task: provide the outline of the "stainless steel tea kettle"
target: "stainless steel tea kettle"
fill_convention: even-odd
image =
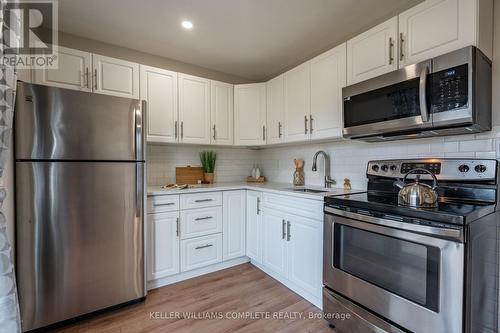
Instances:
[[[433,207],[437,207],[438,203],[438,196],[436,189],[438,186],[438,182],[436,176],[431,172],[422,168],[416,168],[411,170],[404,176],[403,180],[398,180],[393,184],[400,188],[398,195],[398,204],[418,208]],[[406,184],[406,180],[409,175],[419,172],[423,172],[431,175],[433,179],[433,185],[431,186],[420,182],[420,175],[417,175],[414,183]]]

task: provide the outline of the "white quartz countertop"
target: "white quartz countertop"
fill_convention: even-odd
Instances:
[[[350,194],[355,193],[365,192],[365,190],[358,190],[354,189],[350,190],[345,190],[341,188],[333,188],[327,189],[316,186],[304,186],[294,187],[293,185],[285,183],[275,183],[271,182],[261,183],[233,182],[221,182],[223,183],[192,185],[185,189],[162,189],[161,186],[148,186],[147,191],[148,196],[194,193],[217,191],[237,190],[241,189],[254,190],[279,194],[283,194],[293,196],[323,201],[325,196]],[[299,189],[304,188],[327,191],[328,192],[317,193],[294,191],[294,189]]]

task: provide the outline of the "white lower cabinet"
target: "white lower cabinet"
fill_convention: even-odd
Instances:
[[[263,235],[262,230],[262,212],[261,208],[262,196],[262,192],[247,190],[246,203],[246,254],[249,258],[258,263],[262,263],[262,239]]]
[[[263,256],[262,265],[267,272],[279,280],[291,289],[316,305],[321,306],[322,278],[323,227],[323,221],[319,219],[312,219],[307,217],[292,214],[264,205],[263,224]],[[311,200],[303,199],[305,207]],[[264,193],[264,202],[269,202],[266,197]],[[287,200],[287,196],[281,196],[283,200]],[[277,195],[268,195],[275,197]]]
[[[246,199],[245,190],[239,190],[235,191],[224,191],[223,193],[223,260],[228,260],[245,256],[246,250],[245,244],[246,238],[245,236],[246,232],[245,227],[246,225],[245,220],[246,214],[245,210],[246,204]]]
[[[149,242],[148,247],[148,280],[152,280],[173,275],[179,273],[179,233],[178,231],[179,211],[154,214],[148,214],[148,238]]]
[[[205,266],[222,262],[222,234],[215,234],[181,241],[181,272],[203,267]]]
[[[263,264],[278,274],[287,277],[288,264],[287,261],[286,221],[285,214],[275,211],[269,210],[264,213],[263,220]]]

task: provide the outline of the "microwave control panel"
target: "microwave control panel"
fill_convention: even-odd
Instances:
[[[428,94],[430,97],[430,112],[435,113],[450,111],[456,109],[461,109],[468,106],[469,75],[468,70],[468,65],[467,64],[430,74],[430,84]]]

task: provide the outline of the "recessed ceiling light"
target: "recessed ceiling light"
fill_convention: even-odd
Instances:
[[[185,20],[181,22],[182,27],[189,30],[193,28],[193,23],[191,21]]]

